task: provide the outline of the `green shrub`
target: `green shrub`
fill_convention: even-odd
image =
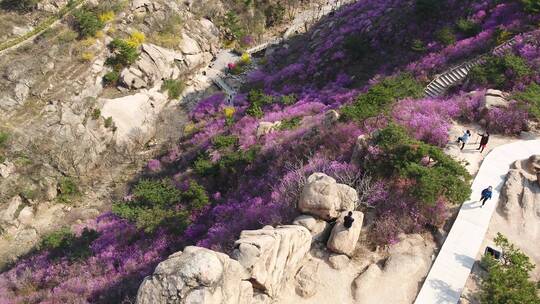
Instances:
[[[168,92],[168,95],[169,99],[178,99],[184,89],[184,84],[181,80],[177,80],[167,79],[169,80],[165,80],[163,84],[161,89]]]
[[[57,198],[60,202],[64,203],[68,203],[72,200],[77,198],[80,194],[80,192],[75,179],[74,179],[70,177],[62,177],[59,182],[58,186],[59,194]]]
[[[5,147],[7,143],[9,138],[9,134],[7,132],[1,131],[0,132],[0,148]]]
[[[269,104],[273,103],[273,97],[265,94],[260,90],[251,90],[248,95],[248,100],[250,105],[246,111],[246,114],[257,118],[261,118],[264,114],[262,107]]]
[[[99,16],[95,12],[91,11],[87,8],[83,8],[78,10],[73,13],[75,23],[75,27],[79,34],[79,36],[83,38],[95,36],[97,32],[103,29],[106,24],[100,20]]]
[[[265,23],[266,27],[270,27],[279,24],[283,22],[286,10],[285,9],[281,3],[277,2],[279,3],[273,4],[269,4],[264,11],[264,14],[266,18],[266,22]]]
[[[540,120],[540,85],[536,84],[537,83],[532,83],[522,92],[514,95],[513,98],[519,101],[527,103],[529,106],[529,111],[532,116],[536,117],[536,119]]]
[[[195,161],[193,166],[194,172],[200,176],[209,176],[213,175],[217,172],[216,169],[215,164],[205,155],[200,155]]]
[[[103,81],[104,85],[113,86],[117,84],[120,78],[120,74],[118,71],[114,70],[113,71],[107,72],[103,77]]]
[[[533,304],[540,303],[539,291],[540,287],[540,283],[531,281],[530,274],[535,267],[528,256],[512,244],[502,234],[496,233],[495,244],[502,249],[502,257],[501,261],[496,260],[490,255],[485,255],[482,260],[482,264],[487,268],[487,277],[483,278],[480,285],[480,299],[482,304],[528,303]]]
[[[244,36],[244,30],[238,18],[238,16],[235,12],[231,11],[229,11],[225,16],[224,20],[223,21],[223,26],[228,30],[229,38],[230,41],[233,41],[243,36]]]
[[[460,32],[467,37],[469,37],[476,36],[481,30],[481,26],[473,21],[469,19],[465,19],[461,18],[456,22],[456,26],[459,32]]]
[[[520,0],[520,1],[524,7],[524,10],[529,13],[533,13],[535,14],[540,13],[540,1],[538,0]]]
[[[190,211],[199,210],[207,205],[209,201],[207,194],[204,188],[194,181],[191,181],[187,190],[182,192],[175,187],[170,183],[166,181],[141,180],[135,187],[132,194],[133,198],[131,201],[118,203],[113,204],[113,212],[120,216],[136,223],[137,227],[143,229],[147,232],[154,232],[158,227],[163,226],[174,231],[182,231],[189,223],[189,217]],[[179,208],[180,204],[183,208]]]
[[[69,228],[63,228],[45,236],[42,240],[40,248],[49,251],[49,256],[54,259],[64,257],[66,257],[70,260],[80,260],[88,258],[92,253],[90,246],[93,241],[99,237],[99,233],[97,231],[86,228],[83,229],[81,236],[77,237]]]
[[[115,129],[114,122],[112,118],[113,117],[107,117],[104,122],[105,129],[106,128],[112,128],[113,130]]]
[[[367,118],[376,116],[390,109],[391,105],[396,101],[407,97],[420,98],[423,94],[423,88],[412,76],[405,74],[392,78],[388,78],[373,86],[364,94],[359,95],[354,103],[341,108],[341,119],[347,121],[349,120],[362,121]]]
[[[421,53],[426,51],[427,48],[426,47],[423,41],[419,39],[414,39],[411,44],[411,50]]]
[[[369,163],[367,167],[375,174],[385,177],[392,177],[396,175],[415,181],[415,186],[410,189],[410,194],[425,204],[434,205],[439,197],[443,196],[451,203],[459,204],[469,198],[471,191],[468,183],[470,176],[466,170],[458,163],[444,153],[440,148],[411,139],[402,127],[391,124],[386,128],[381,130],[375,138],[375,142],[384,152],[384,156],[377,160]],[[426,155],[433,159],[433,166],[424,166],[420,162]]]
[[[109,48],[114,55],[111,57],[107,58],[106,63],[107,65],[112,66],[117,70],[119,70],[132,64],[139,58],[139,54],[137,48],[126,41],[121,39],[116,38],[109,44]]]
[[[294,94],[284,95],[281,98],[281,103],[285,105],[292,105],[296,103],[297,101],[297,96],[293,93]]]
[[[472,69],[470,73],[470,77],[473,82],[486,86],[490,85],[500,89],[504,89],[509,80],[516,80],[531,74],[531,70],[526,61],[522,58],[513,54],[507,54],[506,56],[500,57],[493,56],[488,58],[486,62],[482,65],[477,66]],[[511,79],[508,78],[510,74]]]
[[[259,148],[255,146],[246,151],[238,150],[223,154],[219,160],[215,163],[212,162],[207,155],[201,154],[194,163],[194,171],[200,176],[217,176],[221,174],[231,179],[231,174],[235,174],[241,172],[248,165],[252,163],[255,159],[259,150]]]
[[[292,117],[294,118],[287,119],[282,121],[278,129],[281,130],[287,130],[294,129],[299,126],[302,120],[302,117]]]
[[[218,135],[213,138],[212,139],[212,143],[216,149],[222,149],[234,146],[238,143],[238,137],[234,135],[227,135],[229,136],[223,135]]]
[[[264,114],[264,113],[260,105],[258,104],[251,104],[246,111],[246,114],[253,117],[258,118],[262,118]]]
[[[454,44],[456,41],[456,37],[451,27],[444,27],[435,33],[436,39],[441,43],[446,46]]]

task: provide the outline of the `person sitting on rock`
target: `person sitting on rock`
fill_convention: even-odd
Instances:
[[[344,217],[344,227],[348,229],[351,228],[354,221],[354,218],[352,216],[352,211],[350,211],[347,213],[349,214]]]
[[[481,201],[482,203],[481,207],[483,207],[485,203],[487,200],[492,198],[492,186],[490,186],[487,188],[482,190],[481,195],[480,203]]]

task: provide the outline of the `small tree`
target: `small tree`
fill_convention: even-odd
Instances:
[[[111,66],[120,71],[123,67],[126,67],[132,64],[139,58],[139,54],[137,48],[132,45],[128,42],[124,40],[116,38],[109,44],[109,48],[114,54],[114,56],[107,59],[106,63]]]
[[[497,261],[490,255],[484,256],[483,261],[487,268],[488,272],[488,276],[482,282],[480,296],[482,304],[507,304],[511,303],[530,304],[535,304],[540,303],[540,297],[538,296],[539,286],[536,282],[530,281],[530,273],[535,267],[530,261],[529,257],[522,252],[512,244],[499,232],[494,240],[496,245],[503,249],[501,261]]]
[[[106,24],[101,20],[97,14],[93,12],[86,9],[82,9],[77,11],[73,14],[75,21],[75,26],[81,38],[95,36],[98,31],[102,29]]]

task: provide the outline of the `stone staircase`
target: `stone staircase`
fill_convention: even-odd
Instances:
[[[471,69],[486,62],[488,56],[491,55],[500,56],[512,48],[517,42],[519,37],[529,38],[530,34],[526,35],[517,35],[506,42],[494,48],[492,51],[487,54],[482,55],[451,68],[443,73],[436,76],[427,86],[424,91],[425,95],[429,97],[435,97],[443,95],[449,88],[462,82],[468,75]]]

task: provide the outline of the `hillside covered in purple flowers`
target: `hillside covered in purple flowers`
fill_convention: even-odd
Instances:
[[[0,303],[133,303],[140,283],[167,256],[191,244],[228,253],[242,230],[260,228],[265,225],[288,224],[297,216],[296,205],[308,175],[321,171],[361,193],[358,209],[372,216],[368,226],[369,243],[374,247],[396,243],[399,234],[432,232],[445,225],[453,209],[468,198],[470,175],[461,164],[445,154],[442,149],[452,140],[448,135],[453,121],[468,122],[482,121],[492,133],[517,134],[531,126],[528,122],[540,120],[540,2],[531,0],[362,0],[344,7],[324,18],[307,33],[287,40],[264,58],[262,66],[251,74],[232,104],[228,104],[225,95],[217,94],[198,102],[190,111],[190,120],[174,148],[151,161],[124,199],[113,203],[112,210],[90,222],[56,232],[44,239],[40,249],[23,258],[0,274]],[[434,75],[475,56],[485,53],[515,36],[518,42],[502,55],[488,55],[485,64],[474,68],[465,82],[436,98],[424,98],[424,88]],[[486,89],[499,89],[511,93],[512,101],[508,108],[485,109],[483,97]],[[273,124],[271,130],[263,131],[261,122]],[[362,146],[358,144],[359,136],[365,139]]]

